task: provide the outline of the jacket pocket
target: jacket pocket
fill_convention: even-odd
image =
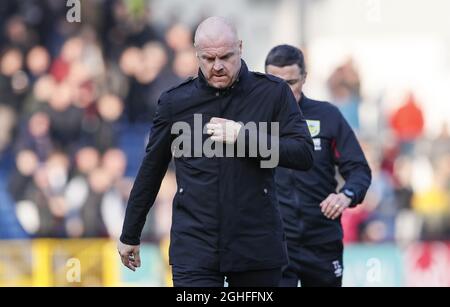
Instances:
[[[263,202],[265,214],[264,213],[267,226],[271,229],[269,230],[273,232],[277,230],[277,223],[278,225],[277,219],[279,219],[279,214],[275,206],[274,199],[273,195],[271,194],[274,193],[267,188],[265,186],[262,190]]]
[[[174,208],[178,210],[183,208],[183,199],[185,191],[184,187],[180,186],[177,191],[174,198]]]

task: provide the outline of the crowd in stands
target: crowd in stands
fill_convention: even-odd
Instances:
[[[120,233],[128,195],[144,152],[159,95],[186,78],[197,74],[197,63],[192,44],[193,28],[174,20],[163,26],[152,22],[147,1],[104,0],[83,2],[83,23],[67,23],[65,1],[51,0],[28,0],[24,1],[2,0],[0,4],[0,174],[0,238],[31,237],[75,238],[96,237],[117,237]],[[425,132],[424,102],[417,101],[413,93],[407,94],[401,107],[388,114],[378,110],[384,119],[376,136],[365,132],[359,116],[364,99],[358,70],[352,60],[344,63],[331,74],[327,84],[330,95],[359,136],[373,172],[373,182],[363,205],[346,212],[343,218],[346,242],[408,242],[416,240],[444,240],[450,238],[450,128],[444,124],[438,137],[430,138]],[[171,166],[143,234],[143,240],[155,242],[168,236],[170,227],[171,201],[176,189],[174,173]],[[20,226],[20,232],[13,231],[15,223]]]

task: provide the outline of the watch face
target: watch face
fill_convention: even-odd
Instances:
[[[348,190],[344,190],[344,194],[350,197],[351,198],[355,197],[354,196],[354,193],[352,191]]]

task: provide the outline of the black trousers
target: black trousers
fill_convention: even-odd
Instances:
[[[343,265],[343,242],[340,240],[317,245],[311,245],[307,246],[294,244],[288,242],[288,246],[289,264],[283,270],[282,279],[280,283],[280,287],[297,287],[299,282],[302,287],[342,287]]]
[[[224,273],[206,269],[198,268],[194,269],[178,265],[173,265],[172,267],[173,281],[174,287],[224,287],[225,279],[229,287],[278,287],[281,279],[281,268],[253,271],[236,272]]]

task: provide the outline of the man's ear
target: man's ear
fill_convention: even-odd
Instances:
[[[303,75],[303,82],[301,83],[305,84],[306,82],[306,81],[308,74],[306,71]]]
[[[239,54],[242,55],[242,40],[239,40]]]

